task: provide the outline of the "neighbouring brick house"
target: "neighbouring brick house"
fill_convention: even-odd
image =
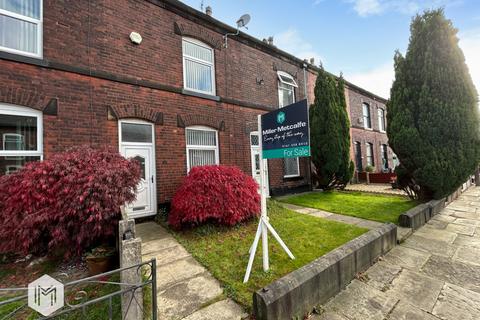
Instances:
[[[388,145],[388,138],[386,132],[386,104],[387,100],[362,89],[352,84],[348,84],[348,88],[346,92],[347,107],[349,114],[351,125],[351,155],[355,165],[355,172],[363,172],[367,166],[371,166],[375,168],[374,172],[391,172],[398,163],[395,155]]]
[[[158,204],[169,202],[188,170],[195,165],[210,164],[234,165],[258,178],[258,154],[257,115],[306,98],[312,102],[316,67],[276,48],[271,44],[242,33],[228,38],[228,47],[224,47],[224,34],[235,32],[233,28],[176,0],[125,0],[75,1],[19,0],[15,1],[0,1],[0,29],[6,31],[0,34],[0,174],[7,174],[19,169],[25,162],[46,159],[53,154],[76,145],[89,145],[95,147],[111,147],[128,157],[135,157],[142,165],[143,177],[136,202],[127,208],[133,218],[156,214]],[[268,160],[268,178],[270,193],[274,195],[311,189],[308,158],[283,160]]]

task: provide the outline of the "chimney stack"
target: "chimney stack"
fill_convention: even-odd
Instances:
[[[212,16],[212,8],[211,6],[207,6],[206,9],[206,15],[211,16]]]
[[[273,36],[269,36],[268,39],[268,44],[273,46]]]

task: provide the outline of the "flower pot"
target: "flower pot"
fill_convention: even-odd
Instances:
[[[86,256],[86,261],[89,272],[91,276],[106,272],[114,268],[113,267],[114,256]]]

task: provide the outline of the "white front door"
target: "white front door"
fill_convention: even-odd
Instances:
[[[153,137],[153,126],[150,124],[131,120],[133,121],[120,121],[120,151],[123,156],[128,159],[133,159],[137,160],[141,168],[141,178],[137,188],[136,200],[125,207],[128,216],[134,218],[148,216],[156,214],[156,192],[155,183],[156,179],[155,172],[155,163]]]
[[[259,145],[258,136],[257,132],[252,132],[250,135],[251,155],[252,175],[260,187],[260,152]],[[268,164],[267,160],[264,161],[265,171],[267,196],[269,196],[268,175]]]

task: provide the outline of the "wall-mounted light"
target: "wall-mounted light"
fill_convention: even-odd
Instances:
[[[265,82],[263,78],[258,78],[257,76],[256,81],[257,85],[264,85]]]
[[[142,41],[142,37],[139,33],[135,32],[131,32],[129,37],[132,43],[139,45]]]

